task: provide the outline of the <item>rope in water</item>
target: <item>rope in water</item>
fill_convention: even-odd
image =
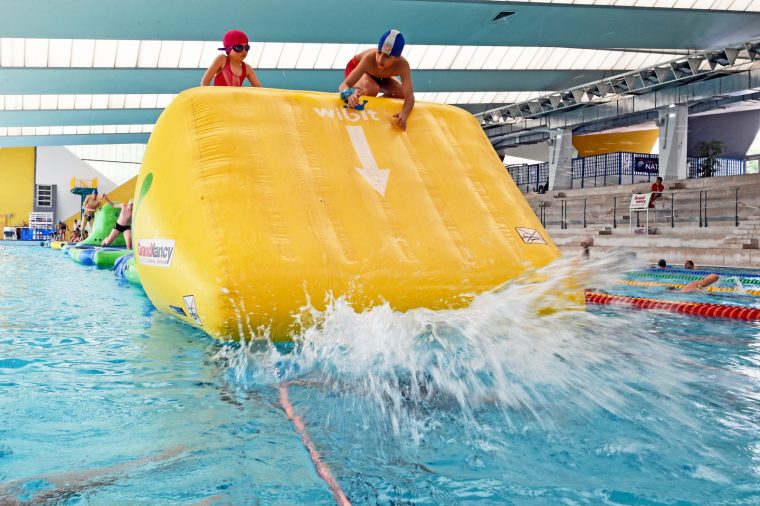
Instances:
[[[760,320],[760,309],[756,308],[738,306],[661,300],[622,296],[593,292],[586,292],[585,299],[587,303],[603,305],[616,305],[631,306],[646,309],[665,310],[684,314],[714,318],[728,318],[742,320]]]
[[[287,387],[283,382],[279,386],[279,392],[280,402],[289,420],[291,420],[297,432],[301,437],[303,443],[309,453],[318,474],[327,484],[332,492],[336,502],[340,506],[351,506],[351,503],[332,474],[328,466],[322,461],[320,456],[308,434],[305,424],[299,416],[295,414],[295,411],[289,399]]]
[[[717,274],[722,276],[726,276],[742,278],[753,278],[757,279],[760,278],[760,273],[740,273],[720,272],[704,270],[698,270],[678,268],[670,268],[664,269],[653,267],[649,267],[641,272],[652,272],[656,273],[665,271],[669,272],[673,272],[681,274],[695,274],[704,276],[710,274]]]
[[[663,286],[672,287],[678,289],[682,288],[685,284],[671,283],[665,283],[653,281],[645,281],[623,280],[622,283],[633,286]],[[726,287],[719,287],[709,286],[703,290],[710,292],[720,292],[729,293],[736,292],[736,288]],[[756,296],[760,296],[760,290],[746,290],[747,291],[741,293]]]
[[[644,277],[661,278],[672,279],[695,280],[701,279],[705,276],[699,275],[695,275],[673,274],[675,271],[668,270],[668,273],[656,272],[627,272],[623,275],[626,277]],[[760,284],[760,279],[737,277],[742,284]],[[725,274],[721,274],[724,278],[729,277],[729,279],[736,279],[736,276],[728,276]],[[707,271],[698,271],[702,273]],[[684,271],[687,272],[695,272],[693,271]]]

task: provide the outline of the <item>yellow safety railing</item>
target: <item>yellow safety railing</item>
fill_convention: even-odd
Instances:
[[[70,183],[70,187],[72,190],[76,188],[98,188],[98,178],[88,179],[80,179],[72,176]]]

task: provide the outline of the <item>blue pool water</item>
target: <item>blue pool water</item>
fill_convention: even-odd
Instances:
[[[557,290],[554,283],[514,286],[478,297],[470,308],[457,311],[413,311],[401,314],[382,306],[360,314],[338,299],[327,311],[311,315],[316,324],[299,336],[302,345],[278,348],[258,342],[222,344],[155,311],[141,290],[116,281],[110,272],[83,267],[47,248],[0,248],[0,503],[61,504],[334,504],[333,494],[320,477],[278,398],[278,385],[284,381],[295,409],[332,474],[354,504],[759,504],[760,500],[760,330],[759,324],[690,318],[665,313],[604,307],[535,317],[535,304]],[[624,270],[591,280],[598,286],[613,286]],[[550,279],[559,279],[566,265],[549,269]],[[591,264],[603,273],[612,266]]]

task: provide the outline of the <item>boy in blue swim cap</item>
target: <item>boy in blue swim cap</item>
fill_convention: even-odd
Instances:
[[[381,92],[385,97],[398,98],[404,98],[404,104],[401,112],[394,115],[400,128],[405,130],[408,117],[412,110],[415,102],[409,63],[401,54],[405,44],[404,36],[397,30],[391,29],[384,33],[380,38],[377,49],[369,49],[353,57],[346,67],[344,74],[345,78],[338,88],[342,96],[347,102],[349,107],[355,107],[362,96],[378,96]],[[396,77],[400,77],[400,82]]]

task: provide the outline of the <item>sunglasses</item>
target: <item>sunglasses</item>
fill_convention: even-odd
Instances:
[[[231,49],[237,52],[242,52],[243,50],[248,51],[249,51],[251,46],[248,44],[242,45],[244,44],[239,44],[232,46]],[[227,48],[225,49],[229,49],[231,48]]]

